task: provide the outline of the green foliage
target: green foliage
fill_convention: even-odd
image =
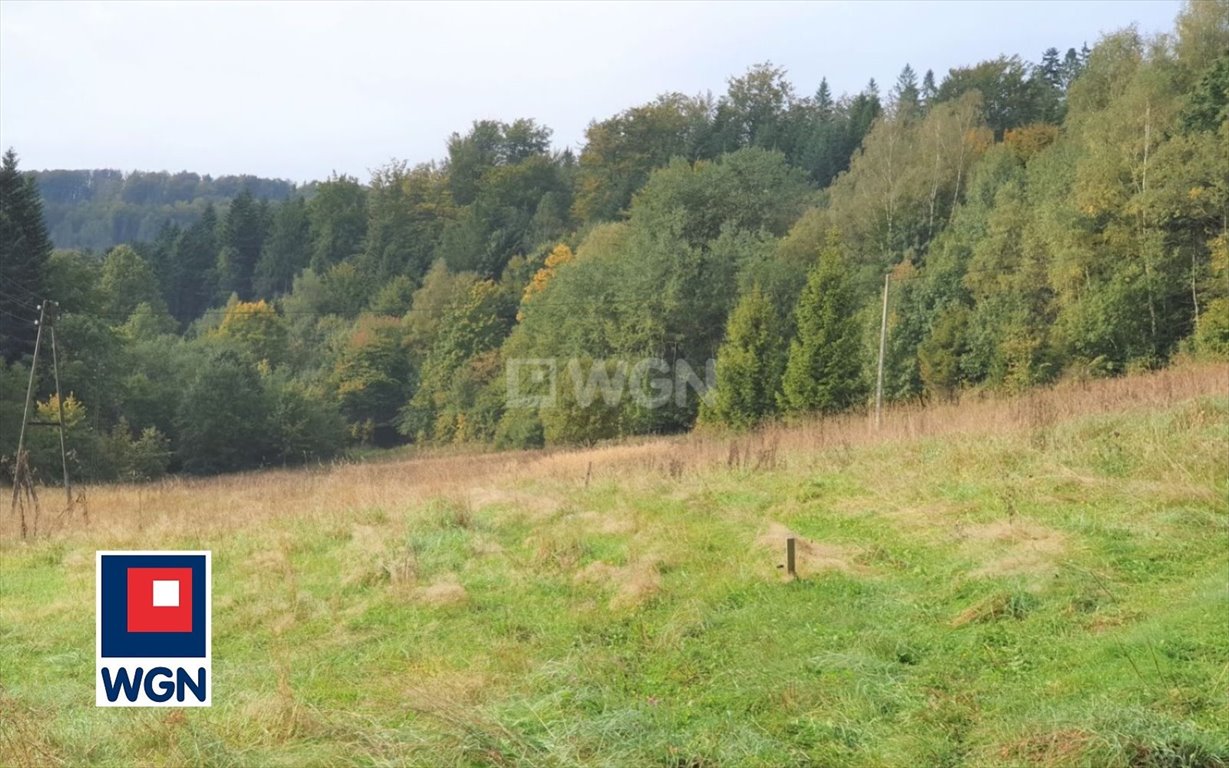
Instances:
[[[155,426],[163,435],[178,436],[175,417],[183,397],[184,386],[194,374],[197,367],[206,364],[207,357],[202,347],[187,344],[172,336],[140,336],[132,339],[126,351],[128,365],[117,377],[120,396],[120,417],[135,429]]]
[[[675,156],[692,162],[700,157],[712,104],[702,98],[691,98],[678,93],[661,95],[652,102],[626,110],[608,119],[590,124],[586,131],[586,144],[579,158],[577,189],[574,212],[583,221],[614,221],[630,205],[633,194],[644,184],[655,169],[667,165]]]
[[[1195,348],[1198,353],[1212,358],[1229,359],[1229,298],[1216,298],[1211,301],[1197,323],[1194,339]]]
[[[1043,79],[1031,77],[1030,68],[1017,56],[1002,56],[973,66],[952,69],[939,87],[936,97],[938,101],[954,101],[966,93],[977,91],[980,95],[985,122],[994,132],[996,139],[1001,139],[1007,130],[1041,120],[1053,114],[1053,107],[1046,104],[1047,90]]]
[[[335,403],[319,388],[294,379],[283,372],[278,372],[265,378],[264,383],[268,427],[273,447],[268,458],[272,463],[295,464],[332,457],[342,451],[346,437],[346,424]]]
[[[217,214],[211,202],[205,208],[199,220],[181,232],[174,242],[167,272],[161,281],[165,288],[169,310],[176,320],[186,324],[197,318],[209,305],[213,297],[212,276],[218,257],[217,234]]]
[[[314,195],[308,202],[308,215],[312,246],[310,261],[311,268],[318,273],[323,273],[359,252],[367,227],[366,198],[368,194],[356,178],[335,174],[327,180],[319,184]]]
[[[969,310],[960,304],[954,304],[942,311],[935,320],[928,336],[918,347],[917,354],[920,378],[927,394],[947,399],[954,396],[964,382],[961,360],[966,353],[966,336],[969,319]]]
[[[570,187],[561,166],[548,156],[534,153],[514,163],[493,165],[483,172],[481,185],[471,204],[462,209],[455,220],[449,223],[442,231],[438,254],[453,271],[472,271],[489,278],[498,277],[513,256],[528,253],[541,243],[557,239],[564,233],[571,201]]]
[[[227,304],[222,321],[214,333],[220,338],[234,341],[240,347],[247,351],[254,359],[274,363],[280,360],[284,351],[287,333],[284,323],[274,308],[263,300],[248,302],[233,300]]]
[[[397,275],[385,283],[372,298],[368,309],[372,314],[389,316],[402,317],[409,311],[413,304],[413,299],[416,288],[414,280],[407,275]]]
[[[146,427],[135,435],[131,433],[128,423],[121,418],[104,441],[105,460],[112,465],[112,476],[98,479],[117,479],[127,482],[157,480],[167,473],[172,457],[169,439],[155,427]]]
[[[262,383],[253,363],[236,350],[223,346],[209,354],[205,365],[188,380],[176,415],[177,453],[184,471],[195,474],[215,473],[260,466],[272,458],[272,440],[268,427],[268,416]]]
[[[931,242],[961,201],[971,169],[992,141],[982,120],[979,94],[971,92],[955,101],[934,105],[923,118],[896,112],[877,121],[848,170],[830,188],[829,225],[837,229],[856,266],[865,266],[860,289],[869,293],[881,278],[882,271],[903,260],[921,261]]]
[[[715,357],[719,387],[702,418],[743,428],[777,411],[833,411],[855,406],[865,392],[863,366],[878,349],[878,302],[885,272],[890,274],[884,392],[889,399],[950,398],[967,388],[1019,389],[1070,375],[1109,375],[1163,365],[1179,350],[1219,356],[1229,289],[1229,121],[1224,120],[1229,22],[1222,2],[1184,7],[1173,35],[1157,42],[1130,30],[1108,35],[1091,50],[1047,48],[1036,65],[1010,55],[951,70],[941,82],[906,65],[882,101],[874,79],[857,94],[833,94],[825,79],[808,95],[771,62],[751,66],[716,97],[669,94],[590,124],[580,154],[551,149],[551,131],[533,120],[481,121],[449,139],[446,160],[414,166],[392,160],[365,182],[341,175],[303,188],[249,177],[58,171],[38,173],[55,236],[65,243],[124,241],[103,258],[88,252],[50,252],[36,189],[8,154],[2,171],[5,285],[0,286],[0,356],[14,363],[32,352],[34,303],[45,296],[60,301],[57,340],[63,384],[85,407],[93,474],[115,477],[125,445],[152,426],[175,447],[170,470],[212,471],[294,461],[335,451],[338,418],[356,438],[386,444],[408,439],[524,446],[686,430],[701,416],[696,394],[649,405],[656,377],[640,377],[616,403],[593,408],[565,400],[556,414],[507,406],[506,368],[526,359],[604,361],[595,369],[630,371],[643,360],[705,373]],[[259,379],[264,438],[222,462],[204,411],[193,413],[185,393],[222,350],[231,353]],[[839,249],[840,276],[814,259]],[[208,407],[243,412],[243,397]],[[285,428],[270,426],[274,407],[283,408]],[[41,375],[36,394],[44,402],[52,390]],[[785,376],[781,349],[794,350]]]
[[[435,247],[446,224],[456,213],[448,188],[448,175],[432,164],[408,168],[404,163],[394,162],[373,172],[368,195],[368,227],[361,261],[362,269],[380,282],[397,277],[405,277],[413,281],[421,280],[434,260]]]
[[[120,329],[124,337],[129,340],[151,339],[159,336],[176,334],[179,326],[163,307],[151,305],[147,302],[143,302],[134,308],[128,319]]]
[[[308,263],[311,252],[311,227],[307,204],[305,198],[295,197],[278,206],[273,216],[269,234],[265,240],[253,277],[253,289],[256,296],[270,297],[286,293],[291,289],[295,277]]]
[[[575,358],[558,373],[557,398],[542,407],[539,413],[544,441],[549,445],[591,445],[601,440],[615,437],[623,431],[623,409],[617,395],[626,392],[627,364],[621,361],[598,361],[588,358]]]
[[[743,76],[729,78],[727,93],[718,102],[714,119],[716,142],[724,153],[747,147],[757,147],[771,150],[788,151],[792,137],[789,122],[789,111],[794,99],[793,87],[786,78],[785,70],[766,62],[752,66]]]
[[[130,246],[122,245],[114,248],[107,254],[101,269],[99,287],[102,297],[102,313],[116,323],[122,323],[140,303],[161,308],[162,304],[161,292],[155,275],[143,258]]]
[[[99,287],[101,265],[96,257],[79,251],[71,250],[55,250],[47,261],[46,280],[46,291],[49,296],[53,296],[60,306],[60,311],[66,313],[86,313],[97,314],[103,311],[104,298]]]
[[[48,262],[52,252],[52,244],[43,218],[42,203],[34,180],[19,173],[16,154],[9,148],[0,162],[0,284],[5,292],[0,297],[0,358],[11,360],[30,351],[35,332],[33,321],[37,315],[37,306],[45,296]]]
[[[246,187],[231,203],[221,223],[220,238],[221,248],[216,269],[217,296],[224,297],[235,293],[242,299],[249,299],[253,294],[253,280],[261,256],[269,225],[270,216],[266,203],[258,204]]]
[[[450,297],[435,338],[423,360],[418,388],[401,409],[397,418],[397,427],[401,434],[415,438],[450,441],[467,439],[471,433],[465,423],[473,417],[465,415],[477,408],[487,414],[479,420],[484,426],[481,431],[487,439],[492,436],[499,417],[481,394],[487,392],[487,385],[502,384],[502,370],[498,365],[498,357],[483,355],[498,349],[513,324],[517,297],[512,287],[485,280],[471,283],[462,295]],[[444,285],[449,281],[442,276],[433,281]],[[424,301],[432,294],[423,293]],[[479,398],[485,400],[480,409]]]
[[[32,173],[45,205],[48,230],[57,247],[103,252],[119,244],[153,240],[169,222],[176,228],[186,228],[198,221],[208,206],[223,206],[246,190],[259,200],[283,201],[295,195],[296,186],[289,181],[259,178],[251,175],[214,177],[188,172],[123,172],[112,169],[90,170],[45,170]]]
[[[528,408],[508,408],[502,415],[495,431],[493,446],[498,450],[525,450],[543,447],[546,443],[542,422],[536,409]]]
[[[867,390],[861,359],[860,330],[856,313],[857,308],[846,263],[838,246],[832,245],[821,254],[818,262],[809,275],[795,311],[796,338],[790,344],[779,400],[780,408],[789,413],[818,412],[835,413],[860,404]]]
[[[1182,116],[1183,127],[1188,130],[1214,131],[1229,120],[1229,53],[1225,53],[1205,72],[1190,95]]]
[[[724,341],[717,354],[717,390],[712,407],[702,411],[702,418],[740,428],[748,427],[776,411],[776,396],[780,388],[785,359],[784,338],[776,308],[757,285],[742,298],[731,314]]]
[[[361,315],[355,323],[347,343],[335,365],[331,381],[345,417],[352,424],[370,421],[374,424],[386,424],[409,396],[412,384],[412,372],[409,356],[403,348],[400,322],[394,317]]]
[[[552,130],[529,119],[519,119],[510,124],[487,120],[474,122],[470,132],[464,136],[454,133],[448,140],[448,171],[450,188],[453,200],[459,205],[468,205],[476,201],[486,173],[499,166],[514,165],[532,157],[547,155]]]
[[[421,360],[425,356],[444,325],[446,317],[465,300],[478,278],[471,273],[452,273],[441,259],[436,262],[424,277],[422,285],[414,292],[410,310],[402,316],[407,345],[416,359]]]
[[[778,236],[784,234],[801,213],[809,198],[809,188],[802,174],[788,166],[782,154],[759,149],[745,149],[724,156],[713,162],[699,162],[693,166],[678,160],[653,174],[638,195],[631,211],[631,223],[647,231],[669,233],[682,239],[686,245],[698,246],[716,239],[724,227],[755,232],[761,229]]]

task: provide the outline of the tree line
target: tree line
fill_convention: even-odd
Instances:
[[[415,166],[393,161],[364,181],[338,174],[277,201],[278,190],[247,182],[225,201],[207,200],[193,219],[165,217],[154,234],[100,251],[52,249],[36,180],[21,173],[10,150],[0,171],[4,283],[0,284],[0,453],[12,457],[33,336],[33,303],[44,296],[60,302],[61,375],[76,475],[95,479],[150,477],[169,470],[206,473],[319,459],[359,444],[478,442],[512,449],[711,426],[742,429],[768,419],[862,408],[872,393],[884,276],[890,276],[884,394],[890,400],[949,398],[969,389],[1021,389],[1066,377],[1105,376],[1164,365],[1177,354],[1229,356],[1229,3],[1187,4],[1171,34],[1145,39],[1132,28],[1106,36],[1090,49],[1046,50],[1036,64],[1009,55],[936,75],[906,66],[885,94],[873,80],[858,94],[835,97],[825,81],[801,93],[780,68],[763,63],[732,79],[720,96],[669,93],[589,125],[580,153],[552,150],[550,129],[533,120],[479,121],[448,139],[445,159]],[[566,384],[548,407],[510,407],[506,397],[509,360],[577,360],[591,372],[620,360],[717,361],[714,397],[645,407],[643,399],[580,401]],[[31,458],[47,474],[59,461],[50,436],[37,435]],[[39,376],[38,409],[53,414],[48,377]]]
[[[154,239],[167,221],[184,226],[199,219],[208,203],[224,204],[246,189],[261,200],[281,201],[298,194],[310,194],[311,186],[299,187],[288,181],[246,175],[213,177],[184,171],[177,173],[138,171],[126,174],[113,168],[92,170],[46,170],[32,172],[44,204],[44,215],[52,242],[58,247],[104,251],[118,244]]]

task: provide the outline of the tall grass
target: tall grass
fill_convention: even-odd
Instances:
[[[768,426],[747,435],[707,433],[608,444],[585,450],[442,455],[87,489],[89,520],[75,512],[26,542],[8,518],[0,536],[0,766],[89,765],[957,766],[1229,766],[1229,375],[1226,366],[1193,366],[1117,380],[1072,384],[1021,396],[889,409],[879,430],[861,416]],[[93,708],[93,551],[106,548],[206,548],[214,552],[214,707],[207,710],[101,710]],[[801,579],[784,579],[781,572],[785,537],[796,538]]]
[[[84,502],[65,515],[60,495],[54,488],[42,488],[44,534],[54,539],[81,535],[115,541],[137,534],[146,538],[170,533],[192,537],[287,517],[323,522],[357,510],[411,505],[442,496],[483,499],[492,489],[535,478],[618,481],[647,473],[673,475],[720,469],[751,469],[806,464],[823,453],[840,457],[859,447],[910,440],[968,435],[1027,435],[1034,441],[1048,440],[1054,425],[1082,416],[1166,407],[1202,394],[1229,394],[1229,365],[1191,364],[1122,378],[1069,382],[1011,397],[974,393],[954,402],[889,406],[879,428],[865,415],[854,414],[768,425],[742,435],[700,431],[684,436],[626,440],[586,449],[500,453],[450,452],[440,455],[358,463],[338,462],[291,470],[268,470],[211,478],[171,477],[156,483],[103,485],[84,488]],[[15,516],[0,515],[0,543],[20,538]]]

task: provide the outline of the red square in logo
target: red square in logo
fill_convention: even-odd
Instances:
[[[128,568],[127,573],[127,632],[192,632],[192,570],[188,568]]]

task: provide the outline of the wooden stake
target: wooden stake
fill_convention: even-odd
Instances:
[[[796,564],[796,540],[793,536],[786,539],[787,549],[787,576],[792,579],[797,579]]]

